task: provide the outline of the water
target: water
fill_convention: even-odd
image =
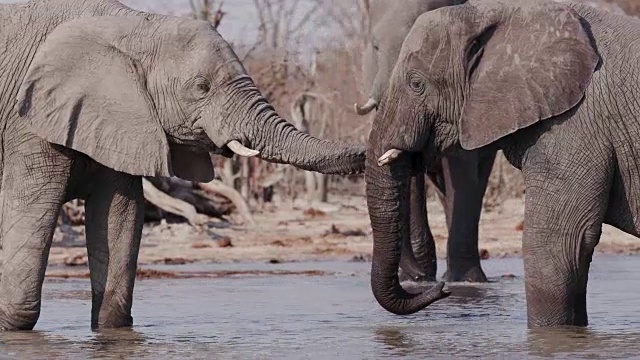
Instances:
[[[370,263],[324,263],[228,265],[193,265],[160,268],[164,270],[316,270],[336,272],[326,276],[247,276],[213,279],[139,280],[136,285],[134,309],[134,330],[90,331],[90,296],[88,280],[47,280],[44,289],[42,314],[34,332],[0,334],[0,358],[92,359],[102,358],[161,359],[165,358],[238,359],[310,358],[375,359],[401,356],[409,358],[467,357],[512,358],[567,357],[574,358],[626,358],[640,355],[640,315],[637,310],[640,299],[640,258],[596,256],[590,276],[588,304],[591,324],[587,329],[527,331],[522,264],[520,259],[490,260],[483,263],[493,283],[481,285],[451,285],[455,295],[412,316],[398,317],[385,312],[375,302],[370,291],[368,274]],[[503,278],[502,274],[515,274],[517,278]]]

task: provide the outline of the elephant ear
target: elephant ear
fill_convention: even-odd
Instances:
[[[467,73],[469,77],[470,91],[464,105],[460,122],[460,141],[463,148],[469,150],[479,148],[537,122],[562,114],[575,106],[582,100],[600,59],[578,15],[565,5],[557,4],[536,5],[523,3],[521,7],[509,6],[509,12],[490,9],[488,13],[477,7],[480,20],[476,19],[474,23],[484,23],[481,33],[470,38],[466,54]]]
[[[170,151],[164,131],[160,124],[151,98],[146,88],[146,80],[141,64],[113,45],[110,41],[100,37],[111,20],[98,23],[85,20],[76,20],[61,26],[51,33],[36,54],[29,68],[19,91],[16,108],[21,116],[25,117],[30,124],[34,133],[52,143],[61,145],[83,153],[100,163],[115,170],[135,175],[152,176],[171,176],[170,161]],[[109,31],[113,32],[121,24],[111,24]],[[131,18],[131,22],[140,22],[146,20]]]
[[[209,182],[214,179],[214,170],[211,158],[209,153],[201,152],[195,152],[188,147],[183,145],[171,144],[170,147],[172,171],[174,175],[185,180],[200,182]]]

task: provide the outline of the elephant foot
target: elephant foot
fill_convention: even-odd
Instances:
[[[92,324],[92,328],[94,329],[121,328],[133,327],[133,320],[131,316],[127,317],[107,318],[108,319],[101,320],[97,323]]]
[[[401,267],[398,272],[400,282],[410,281],[417,282],[436,282],[436,274],[431,274],[424,272],[420,270],[416,271],[406,271]]]
[[[98,315],[94,309],[92,312],[92,329],[124,328],[133,326],[133,319],[129,311],[126,311],[122,306],[108,307],[104,305]]]
[[[39,312],[32,309],[13,309],[9,311],[0,310],[0,331],[19,331],[32,330],[35,326],[39,317]]]
[[[485,274],[480,265],[466,266],[456,266],[455,264],[451,264],[443,276],[443,281],[448,282],[471,282],[476,283],[489,282]]]

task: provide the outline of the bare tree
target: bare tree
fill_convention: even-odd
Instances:
[[[214,28],[217,29],[226,13],[222,11],[223,1],[209,0],[190,0],[191,11],[194,18],[207,21],[211,23]]]

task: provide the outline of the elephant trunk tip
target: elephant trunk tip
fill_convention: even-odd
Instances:
[[[354,104],[354,107],[355,111],[358,115],[363,116],[368,114],[375,109],[376,111],[378,107],[378,104],[376,100],[372,98],[370,98],[365,104],[361,106],[358,104]]]
[[[445,284],[444,282],[439,282],[438,284],[423,292],[418,294],[411,294],[401,289],[402,294],[397,294],[396,301],[378,301],[381,306],[386,310],[397,315],[408,315],[413,314],[427,307],[435,302],[446,298],[451,295],[451,291],[444,290]]]
[[[439,300],[449,297],[452,293],[449,291],[444,289],[445,285],[445,282],[440,282],[428,290],[422,293],[421,296],[423,299],[428,300],[427,306]]]

